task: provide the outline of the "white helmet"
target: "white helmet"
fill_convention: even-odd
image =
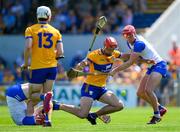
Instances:
[[[48,19],[51,15],[51,11],[49,7],[45,6],[41,6],[37,8],[37,18],[43,18]]]

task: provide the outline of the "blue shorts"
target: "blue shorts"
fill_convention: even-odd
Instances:
[[[149,75],[153,72],[157,72],[161,74],[163,76],[161,77],[166,77],[167,75],[167,71],[168,73],[167,68],[167,63],[164,61],[160,61],[160,62],[154,65],[149,68],[148,69],[146,73],[148,75]]]
[[[16,99],[20,102],[23,101],[27,99],[22,89],[20,84],[15,84],[17,85],[14,85],[6,89],[6,96],[8,96]]]
[[[57,71],[57,67],[54,67],[50,68],[36,69],[31,71],[31,77],[29,82],[31,83],[35,83],[38,84],[46,82],[46,80],[55,80],[56,78]]]
[[[98,100],[103,94],[107,92],[107,89],[104,87],[99,87],[91,85],[84,83],[81,89],[81,97],[84,97],[82,96],[93,98],[93,100]]]

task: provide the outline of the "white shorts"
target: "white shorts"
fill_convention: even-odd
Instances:
[[[8,108],[9,108],[9,111],[13,120],[15,123],[15,124],[19,125],[23,125],[22,122],[22,121],[26,115],[27,105],[24,101],[20,102],[17,100],[11,97],[7,96],[6,96]]]

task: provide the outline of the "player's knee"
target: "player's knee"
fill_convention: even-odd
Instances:
[[[136,93],[138,97],[144,98],[143,97],[145,96],[145,92],[139,91],[136,92]]]
[[[88,113],[82,112],[80,112],[78,116],[79,116],[79,118],[83,119],[87,117],[88,115]]]
[[[124,105],[122,101],[120,100],[116,105],[116,110],[119,111],[123,109],[124,107]]]

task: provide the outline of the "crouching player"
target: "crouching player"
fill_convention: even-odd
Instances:
[[[123,109],[124,106],[122,101],[117,98],[114,94],[114,93],[110,91],[105,88],[107,79],[108,78],[108,74],[111,70],[115,58],[121,58],[121,55],[119,51],[115,50],[116,49],[118,45],[116,39],[112,37],[107,37],[104,42],[104,47],[100,49],[95,50],[88,54],[87,59],[78,64],[76,68],[80,70],[84,68],[85,66],[89,66],[90,70],[90,72],[100,72],[107,73],[107,75],[88,75],[81,89],[81,92],[80,107],[77,107],[73,105],[61,104],[57,105],[56,108],[65,111],[74,115],[82,119],[86,118],[92,125],[96,125],[96,119],[101,116],[104,115],[112,113],[117,112]],[[92,106],[94,100],[98,100],[106,105],[96,112],[90,114],[90,110]]]
[[[42,112],[39,112],[39,108],[35,109],[34,115],[32,116],[26,116],[26,113],[28,109],[28,107],[26,103],[26,101],[29,97],[29,83],[24,83],[26,84],[20,84],[14,85],[6,89],[6,95],[7,103],[9,110],[10,113],[13,120],[15,124],[20,125],[42,125],[44,121],[44,114],[43,116]],[[41,96],[41,98],[45,95],[40,95],[36,97],[39,98]]]

